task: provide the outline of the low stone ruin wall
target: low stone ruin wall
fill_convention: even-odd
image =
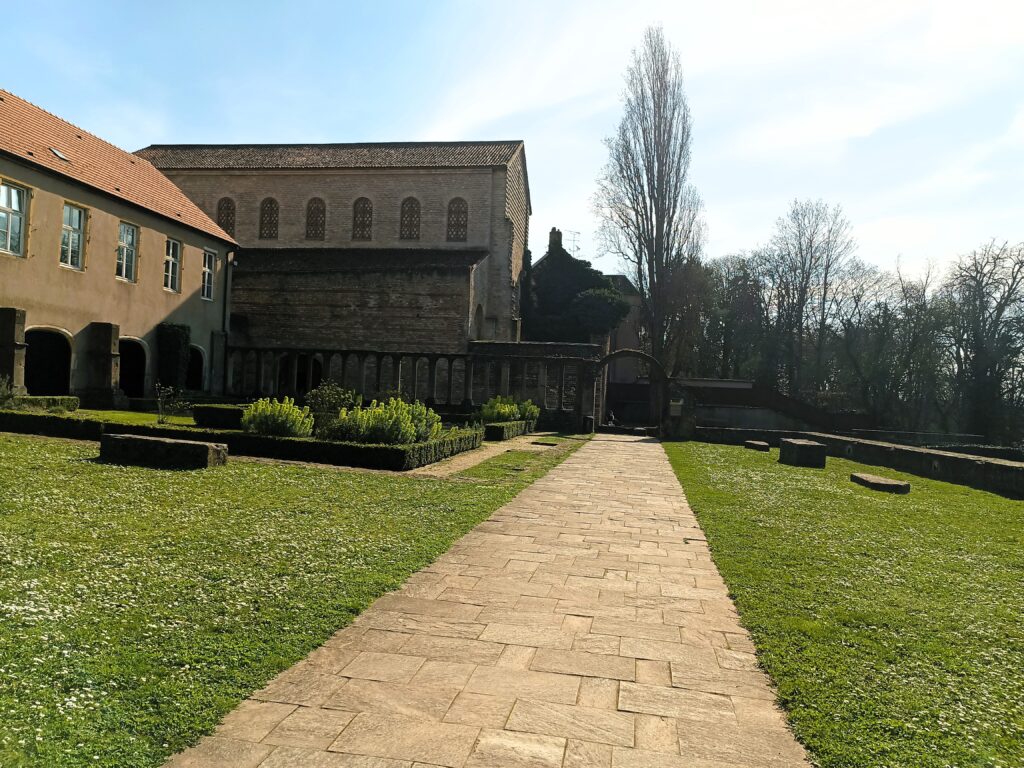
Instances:
[[[778,447],[780,440],[788,438],[813,440],[827,445],[829,455],[848,459],[868,465],[881,466],[931,479],[960,484],[1014,498],[1024,498],[1024,463],[930,449],[821,433],[778,430],[757,430],[697,427],[694,438],[705,442],[740,445],[749,440],[767,441],[772,447]]]
[[[104,434],[100,440],[100,457],[103,461],[130,466],[140,466],[171,469],[203,469],[214,466],[221,466],[227,462],[228,448],[225,444],[134,435]]]

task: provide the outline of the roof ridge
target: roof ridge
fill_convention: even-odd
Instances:
[[[58,121],[80,133],[88,134],[92,138],[100,142],[121,152],[129,154],[134,154],[125,149],[74,123],[50,111],[27,99],[25,99],[5,89],[0,88],[0,94],[10,96],[20,101]]]
[[[270,142],[216,143],[190,143],[152,144],[135,151],[136,153],[149,149],[194,148],[278,148],[301,147],[405,147],[489,145],[524,145],[525,139],[497,139],[495,140],[461,140],[439,141],[401,141],[379,142]]]

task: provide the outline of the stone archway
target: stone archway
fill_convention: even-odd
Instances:
[[[618,349],[604,356],[597,364],[599,376],[603,377],[609,364],[619,359],[632,359],[639,360],[647,366],[650,374],[649,382],[626,385],[613,385],[608,383],[605,376],[605,396],[599,423],[605,424],[614,412],[616,424],[623,424],[633,426],[660,426],[665,417],[668,377],[664,368],[659,361],[647,353],[636,349]]]
[[[72,348],[70,335],[63,331],[51,328],[32,328],[25,331],[26,352],[25,357],[25,385],[29,395],[50,396],[69,395],[71,390],[71,372]]]
[[[205,353],[203,349],[194,345],[190,345],[188,353],[185,382],[185,389],[192,391],[203,391],[205,380]]]
[[[138,339],[121,337],[118,342],[119,360],[119,388],[128,398],[142,398],[145,394],[147,359],[147,353],[144,344]]]

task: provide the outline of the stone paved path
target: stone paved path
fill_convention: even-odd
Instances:
[[[655,440],[600,435],[460,540],[431,566],[414,575],[400,591],[381,597],[351,625],[228,715],[214,736],[171,759],[167,766],[234,768],[503,768],[508,765],[535,768],[704,768],[808,766],[803,750],[790,733],[755,656],[663,450]]]

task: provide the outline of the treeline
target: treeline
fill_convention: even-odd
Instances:
[[[677,375],[748,379],[831,410],[854,410],[868,414],[877,425],[895,429],[978,433],[997,441],[1018,442],[1024,422],[1024,245],[993,240],[958,258],[943,272],[912,277],[865,263],[856,256],[851,226],[840,209],[818,201],[795,201],[766,246],[747,253],[710,260],[691,253],[679,264],[673,310],[681,322],[673,363]]]

